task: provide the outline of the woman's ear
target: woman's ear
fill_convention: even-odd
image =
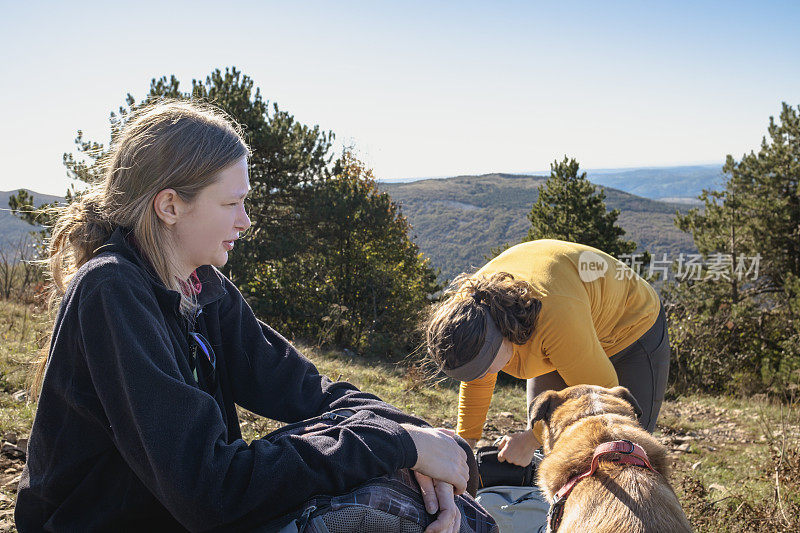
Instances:
[[[153,207],[157,216],[161,221],[170,226],[176,223],[181,213],[182,201],[174,189],[165,189],[156,194],[153,201]]]

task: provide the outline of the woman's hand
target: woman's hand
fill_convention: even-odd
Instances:
[[[425,533],[456,533],[460,530],[461,518],[460,512],[455,503],[453,486],[448,483],[433,479],[417,471],[413,471],[420,486],[426,509],[429,514],[438,514],[437,519],[425,529]]]
[[[411,435],[417,450],[417,462],[412,469],[436,480],[445,482],[453,486],[456,495],[465,492],[469,476],[469,470],[466,460],[466,453],[456,442],[452,437],[441,431],[431,428],[423,428],[408,424],[401,425]]]
[[[512,464],[523,466],[531,465],[535,450],[540,445],[538,441],[531,430],[529,430],[504,436],[498,445],[498,461],[503,462],[507,461]]]

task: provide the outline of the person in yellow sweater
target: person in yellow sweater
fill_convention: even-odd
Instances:
[[[662,403],[668,375],[670,352],[665,314],[657,293],[650,285],[625,264],[598,249],[575,243],[547,239],[527,242],[509,248],[472,275],[461,274],[450,286],[444,300],[434,308],[426,324],[428,354],[448,376],[460,380],[457,433],[474,446],[481,436],[499,370],[526,381],[528,408],[540,392],[580,384],[589,384],[610,387],[622,385],[630,390],[642,408],[641,425],[652,433]],[[527,431],[504,436],[499,445],[498,459],[521,465],[529,465],[541,439],[540,427],[531,427],[529,410]]]

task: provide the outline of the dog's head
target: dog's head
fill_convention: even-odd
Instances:
[[[544,452],[548,453],[559,436],[565,428],[584,417],[605,414],[616,414],[636,419],[643,413],[636,400],[627,388],[619,386],[610,389],[592,385],[578,385],[558,391],[546,391],[538,395],[531,406],[531,424],[542,421],[544,428]]]

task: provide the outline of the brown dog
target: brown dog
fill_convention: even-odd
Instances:
[[[538,484],[550,501],[574,477],[589,471],[596,448],[603,443],[624,440],[637,444],[645,451],[652,469],[600,460],[596,472],[577,482],[563,502],[563,513],[557,526],[559,532],[636,533],[663,533],[692,532],[691,527],[667,478],[666,449],[637,423],[637,416],[642,414],[637,402],[625,387],[607,388],[580,384],[560,391],[547,391],[538,396],[531,407],[532,423],[541,420],[544,426],[543,445],[545,456],[538,470]]]

